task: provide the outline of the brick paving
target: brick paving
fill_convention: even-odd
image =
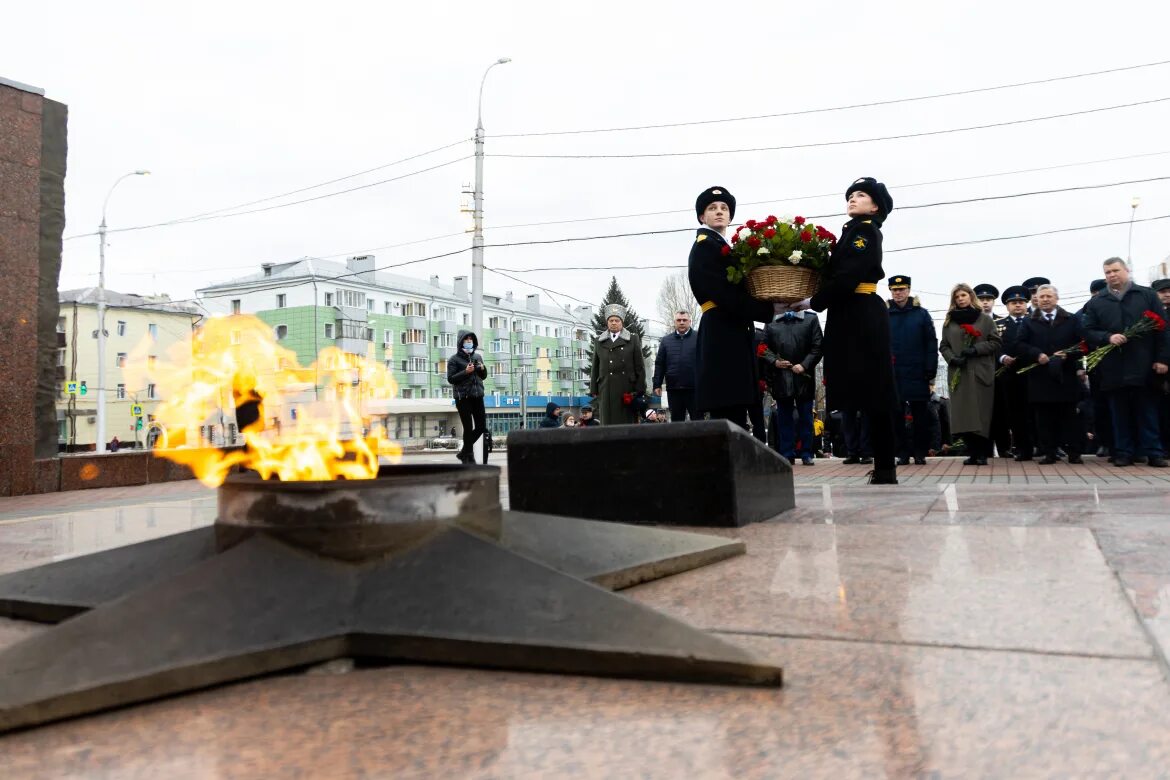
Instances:
[[[1017,462],[1009,458],[989,458],[987,466],[964,466],[960,457],[928,458],[925,466],[910,465],[897,468],[900,485],[952,483],[957,484],[1043,484],[1163,486],[1170,487],[1170,469],[1138,465],[1121,468],[1109,464],[1106,458],[1085,455],[1083,464],[1071,465],[1063,462],[1051,465],[1040,465],[1037,461]],[[815,461],[816,466],[793,465],[796,485],[842,484],[865,484],[872,465],[845,465],[842,459],[824,458]]]

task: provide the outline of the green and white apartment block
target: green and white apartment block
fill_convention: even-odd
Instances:
[[[300,365],[310,365],[322,349],[330,346],[384,363],[398,384],[398,397],[385,410],[388,433],[405,443],[451,431],[458,423],[446,374],[446,360],[456,349],[458,332],[470,328],[471,300],[467,276],[456,276],[450,285],[433,276],[426,280],[375,270],[374,255],[350,257],[345,263],[309,258],[282,264],[263,263],[258,273],[196,290],[202,306],[211,314],[253,314],[272,327],[279,344],[295,352]],[[541,417],[546,399],[571,399],[574,407],[588,392],[588,353],[593,306],[560,307],[543,304],[538,294],[515,299],[510,293],[484,295],[482,332],[477,334],[489,375],[485,383],[490,428],[501,434],[520,425],[520,394],[525,391],[530,419]],[[652,355],[658,339],[651,339]]]

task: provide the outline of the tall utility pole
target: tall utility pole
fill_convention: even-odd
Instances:
[[[482,335],[483,293],[483,172],[484,150],[484,129],[482,119],[482,102],[484,85],[488,74],[494,66],[511,62],[509,58],[504,57],[499,59],[487,68],[481,81],[477,111],[477,125],[475,133],[475,182],[473,196],[473,213],[474,227],[472,251],[472,309],[471,328],[478,335]]]
[[[102,206],[102,218],[99,228],[99,276],[97,310],[98,371],[97,392],[97,413],[96,452],[101,453],[106,452],[106,339],[105,316],[106,311],[105,296],[105,256],[107,225],[106,214],[109,201],[115,189],[120,182],[129,177],[150,174],[145,170],[137,170],[123,175],[116,180],[108,192]]]

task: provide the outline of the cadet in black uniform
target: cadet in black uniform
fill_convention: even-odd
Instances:
[[[761,405],[756,374],[756,358],[753,348],[754,322],[770,322],[775,309],[772,303],[753,299],[743,285],[729,282],[727,278],[730,249],[725,233],[735,213],[735,198],[724,187],[712,187],[699,194],[695,205],[697,218],[704,226],[699,228],[689,256],[688,275],[691,289],[703,312],[698,331],[696,366],[696,406],[700,413],[707,412],[711,419],[728,419],[746,429],[750,405]]]
[[[869,417],[875,467],[870,480],[871,484],[896,484],[894,421],[898,406],[892,364],[888,307],[877,293],[877,282],[885,276],[882,266],[882,235],[880,227],[893,209],[893,200],[885,185],[869,176],[854,181],[846,191],[848,221],[833,251],[818,293],[811,298],[791,306],[792,310],[811,308],[817,311],[830,310],[824,338],[824,378],[828,409],[860,409]]]
[[[1007,400],[999,377],[995,384],[990,438],[999,457],[1008,458],[1012,456],[1010,426],[1008,419],[1009,413],[1006,404]],[[995,321],[1001,338],[1003,329],[999,326],[1000,320],[994,313],[994,304],[1001,294],[994,285],[983,283],[973,287],[980,308]],[[1001,355],[996,355],[997,367]]]
[[[1027,393],[1026,377],[1017,376],[1017,343],[1027,315],[1028,303],[1031,297],[1029,290],[1020,284],[1006,289],[1001,299],[1008,310],[1008,316],[995,321],[1002,343],[1002,352],[997,358],[997,365],[1007,369],[996,380],[997,399],[1002,395],[1009,437],[1014,447],[1014,456],[1017,461],[1033,461],[1033,421]],[[993,426],[998,422],[993,410]],[[1001,448],[1000,453],[1001,457],[1007,452]]]

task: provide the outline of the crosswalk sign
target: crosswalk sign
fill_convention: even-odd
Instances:
[[[68,395],[77,395],[78,391],[78,381],[67,381],[65,384],[65,393]]]
[[[133,404],[131,407],[131,412],[132,416],[139,417],[143,415],[142,406],[139,404]]]

